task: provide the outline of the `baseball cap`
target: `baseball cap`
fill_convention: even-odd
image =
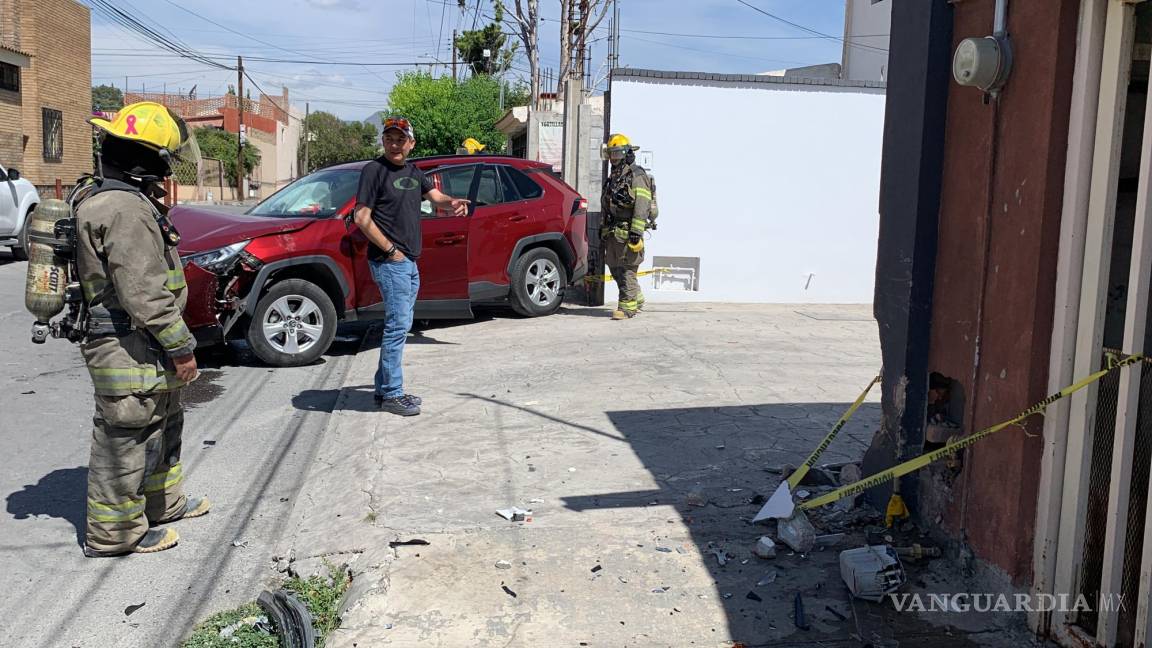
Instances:
[[[409,139],[414,139],[414,132],[411,123],[407,118],[401,117],[386,117],[383,122],[383,132],[393,129],[401,130]]]

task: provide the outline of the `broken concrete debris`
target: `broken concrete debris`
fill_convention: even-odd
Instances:
[[[772,584],[776,579],[778,575],[777,570],[773,569],[768,572],[756,583],[757,587],[763,587]]]
[[[841,552],[839,560],[842,578],[852,594],[858,598],[879,603],[887,594],[897,591],[906,581],[906,575],[896,552],[892,547],[884,545],[871,545]]]
[[[938,558],[942,555],[940,549],[935,547],[925,547],[917,543],[909,547],[895,547],[896,554],[904,558],[909,558],[915,560],[926,558]]]
[[[842,486],[854,483],[859,481],[863,478],[861,469],[859,465],[850,463],[843,466],[840,471],[839,476],[839,484]]]
[[[695,489],[688,494],[686,499],[688,506],[703,507],[707,506],[709,502],[708,498],[701,489]]]
[[[825,548],[834,546],[843,541],[845,537],[845,533],[836,533],[830,534],[816,536],[814,544],[817,547]]]
[[[528,517],[532,515],[532,511],[519,508],[514,506],[509,508],[496,510],[496,514],[505,519],[510,521],[517,522],[525,521]]]
[[[753,552],[757,557],[764,559],[771,559],[776,557],[776,549],[775,544],[771,538],[767,536],[761,536],[758,540]]]
[[[508,561],[504,560],[500,560],[495,563],[495,568],[503,570],[507,570],[512,568],[512,564]]]
[[[816,536],[815,529],[803,511],[797,509],[789,518],[781,519],[778,524],[778,536],[781,541],[797,552],[803,554],[810,552],[814,545]]]

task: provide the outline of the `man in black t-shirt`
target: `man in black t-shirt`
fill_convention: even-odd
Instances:
[[[459,216],[467,215],[469,201],[450,197],[436,189],[430,179],[406,159],[415,144],[414,132],[408,119],[394,117],[384,119],[383,156],[367,164],[362,170],[354,215],[356,224],[370,241],[369,266],[382,295],[386,314],[378,367],[375,377],[375,399],[382,410],[405,416],[418,415],[422,399],[405,393],[401,363],[406,336],[412,324],[415,303],[419,289],[419,272],[416,264],[421,252],[420,206],[424,197],[439,207],[450,208]]]

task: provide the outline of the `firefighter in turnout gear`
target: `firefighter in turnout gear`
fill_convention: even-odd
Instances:
[[[655,229],[654,183],[646,171],[635,162],[635,147],[625,135],[615,134],[610,137],[605,150],[611,169],[602,194],[602,212],[604,216],[601,232],[605,261],[619,289],[618,308],[611,314],[614,320],[631,319],[643,308],[644,298],[636,275],[644,259],[644,235],[647,229]]]
[[[183,469],[180,461],[183,414],[180,399],[181,388],[196,378],[195,341],[182,318],[188,292],[177,248],[179,237],[159,199],[164,195],[159,183],[172,173],[171,161],[199,154],[185,123],[160,104],[144,102],[123,107],[112,121],[96,118],[89,121],[100,131],[100,150],[96,174],[81,181],[69,197],[76,219],[76,263],[87,313],[86,335],[80,347],[95,391],[95,412],[88,480],[85,556],[100,557],[163,551],[178,544],[178,533],[162,524],[206,514],[210,506],[206,498],[187,498],[182,491]]]

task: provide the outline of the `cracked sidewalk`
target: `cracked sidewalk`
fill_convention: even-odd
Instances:
[[[833,315],[820,321],[781,305],[659,304],[632,321],[609,322],[608,310],[567,307],[555,316],[537,319],[497,318],[435,324],[410,336],[405,359],[406,387],[424,398],[423,415],[407,419],[375,411],[371,385],[378,351],[366,348],[353,361],[281,552],[280,570],[318,571],[324,559],[348,563],[356,576],[340,629],[331,637],[328,647],[589,645],[594,646],[718,646],[845,639],[855,632],[882,640],[903,633],[902,646],[917,645],[910,637],[946,635],[909,614],[893,622],[891,608],[856,602],[852,611],[838,573],[835,549],[765,561],[750,555],[756,539],[771,529],[747,523],[758,508],[752,496],[770,494],[780,479],[765,468],[801,462],[879,369],[879,345],[869,306],[803,306],[803,311]],[[820,462],[858,461],[880,420],[877,389]],[[796,591],[803,595],[812,629],[800,632],[791,621]],[[494,512],[514,505],[534,511],[529,522],[507,522]],[[689,506],[687,495],[695,490],[707,496],[707,506]],[[774,569],[779,575],[774,584],[756,588],[757,581]],[[423,539],[428,545],[390,547],[390,542]],[[930,645],[974,645],[960,633],[952,643]],[[732,557],[721,566],[714,549]]]

